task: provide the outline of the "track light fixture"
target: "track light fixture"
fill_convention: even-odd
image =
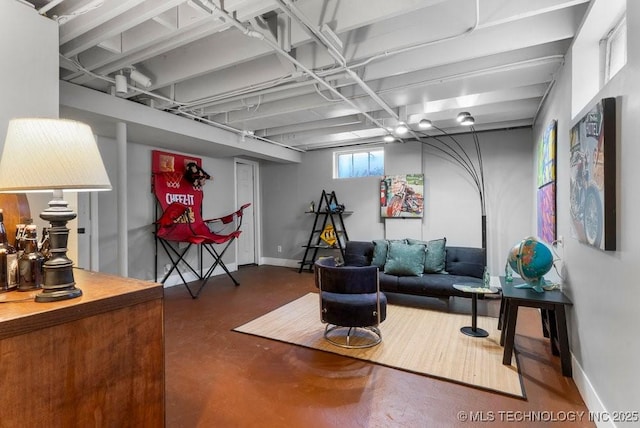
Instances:
[[[137,69],[132,68],[130,74],[130,78],[134,81],[140,85],[145,88],[147,88],[151,87],[152,83],[150,78],[136,70]]]
[[[427,129],[432,127],[432,123],[430,120],[426,119],[421,119],[418,124],[419,128],[423,129]]]
[[[395,141],[395,137],[393,136],[394,135],[388,134],[384,136],[383,140],[388,143],[394,142]]]
[[[407,133],[408,132],[408,128],[405,122],[399,122],[395,129],[395,133],[399,135],[403,135]]]
[[[466,126],[470,126],[474,125],[475,121],[475,119],[471,116],[469,115],[465,117],[460,121],[460,124]]]
[[[115,86],[116,94],[121,95],[127,94],[128,90],[127,78],[121,71],[120,74],[116,74],[115,77]]]
[[[466,117],[470,117],[472,115],[468,112],[462,112],[458,114],[456,120],[461,123]]]

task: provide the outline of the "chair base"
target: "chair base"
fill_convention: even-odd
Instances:
[[[346,327],[329,324],[327,323],[324,334],[325,339],[334,345],[345,348],[353,349],[374,347],[379,344],[382,339],[380,330],[376,326],[364,327]],[[337,334],[331,335],[332,332],[343,329],[347,330],[346,334]]]

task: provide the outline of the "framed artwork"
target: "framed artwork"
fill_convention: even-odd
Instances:
[[[381,182],[380,205],[381,218],[422,218],[424,210],[424,174],[407,174],[405,175],[396,175],[384,176]]]
[[[557,121],[553,119],[545,130],[543,136],[538,145],[538,187],[537,204],[538,236],[541,240],[551,244],[556,240],[556,149]]]
[[[537,221],[538,237],[542,240],[550,244],[554,242],[556,238],[556,182],[552,181],[543,186],[538,189],[537,199],[538,213]]]
[[[602,250],[616,250],[616,121],[615,98],[604,98],[571,128],[570,139],[570,215],[571,233],[573,237],[586,244]]]
[[[538,189],[546,184],[556,180],[556,143],[557,121],[553,120],[548,126],[545,131],[543,137],[538,146]]]

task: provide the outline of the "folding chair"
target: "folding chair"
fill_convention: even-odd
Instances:
[[[236,211],[220,218],[206,220],[202,219],[201,212],[203,195],[201,181],[195,184],[185,179],[184,174],[185,166],[194,163],[200,168],[200,160],[166,152],[153,151],[152,174],[153,191],[162,213],[155,223],[156,251],[156,276],[157,274],[157,243],[159,242],[171,262],[171,266],[159,282],[164,283],[173,272],[177,272],[192,298],[197,298],[216,268],[220,266],[237,286],[238,282],[231,274],[221,258],[234,240],[240,235],[243,215],[243,211],[251,204],[246,204]],[[194,274],[200,283],[199,287],[192,289],[179,268],[181,264]],[[185,257],[193,245],[198,247],[199,269],[194,268]],[[213,264],[203,273],[203,256],[205,250],[214,258]],[[211,230],[216,225],[228,230]],[[215,247],[223,245],[221,249]]]

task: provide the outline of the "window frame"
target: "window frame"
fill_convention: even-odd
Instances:
[[[384,159],[385,151],[383,146],[377,146],[375,147],[353,149],[337,150],[333,152],[333,166],[332,179],[348,179],[384,176]],[[358,175],[356,176],[352,175],[345,177],[341,177],[339,173],[339,157],[345,155],[352,155],[352,165],[353,163],[353,154],[367,153],[370,160],[372,152],[382,152],[382,174],[377,173],[373,174],[371,172],[370,162],[369,160],[368,170],[366,175]]]
[[[628,50],[627,29],[627,25],[626,12],[616,23],[614,26],[601,41],[604,44],[603,61],[604,74],[603,79],[603,86],[611,80],[618,72],[622,70],[627,63]],[[612,48],[616,43],[623,60],[620,67],[612,72],[611,68]]]

